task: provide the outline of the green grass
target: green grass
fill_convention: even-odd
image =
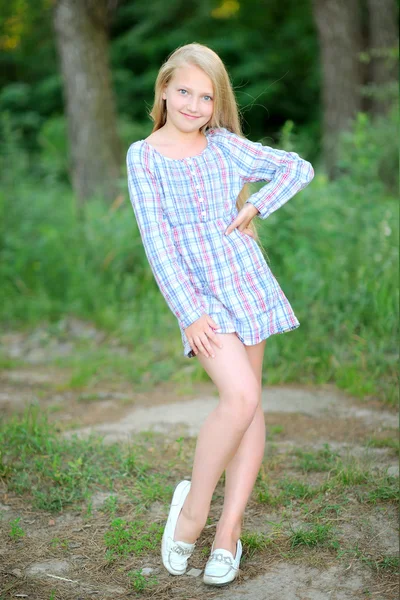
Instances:
[[[270,486],[268,482],[259,481],[255,487],[255,492],[258,502],[272,506],[287,506],[296,501],[308,500],[319,493],[319,487],[314,487],[303,481],[285,478],[276,482],[273,486]]]
[[[19,524],[21,517],[16,517],[18,518],[13,519],[10,523],[9,537],[12,539],[18,539],[25,536],[25,532]]]
[[[327,524],[317,524],[308,528],[302,527],[292,530],[289,538],[292,549],[297,546],[301,546],[312,547],[322,545],[326,546],[334,544],[332,526]]]
[[[368,470],[362,467],[355,463],[345,464],[341,463],[338,467],[332,481],[332,485],[342,486],[344,487],[353,486],[370,482],[373,476]]]
[[[248,531],[244,531],[241,535],[241,540],[243,545],[243,549],[249,557],[252,557],[253,555],[270,547],[273,542],[271,538],[263,533],[257,532]]]
[[[125,558],[129,555],[134,555],[138,556],[152,552],[158,552],[161,541],[163,530],[163,526],[156,523],[147,524],[144,520],[136,520],[132,522],[128,522],[121,518],[117,518],[111,521],[109,529],[104,535],[104,540],[106,548],[106,553],[105,557],[109,562],[121,557]]]
[[[376,573],[380,574],[385,573],[396,575],[399,574],[399,555],[381,555],[375,556],[371,553],[360,547],[358,543],[352,546],[344,548],[339,548],[337,552],[338,558],[342,559],[343,557],[356,558],[362,563],[367,566]]]
[[[57,434],[56,426],[48,421],[47,415],[41,412],[39,407],[31,404],[20,418],[16,416],[0,425],[1,472],[9,489],[21,495],[30,494],[34,508],[57,512],[68,506],[79,507],[90,500],[92,494],[99,489],[113,490],[117,484],[122,485],[127,479],[132,482],[128,491],[137,510],[142,510],[156,500],[164,501],[169,497],[170,489],[167,483],[167,476],[157,472],[141,455],[142,451],[140,444],[132,445],[104,444],[100,436],[91,436],[83,441],[77,438],[65,439]],[[105,509],[111,513],[117,510],[116,501],[109,499]]]
[[[379,502],[394,501],[398,501],[399,497],[399,489],[398,478],[387,476],[383,476],[375,482],[375,484],[372,490],[368,490],[363,496],[363,500],[371,503],[375,504]]]
[[[366,447],[381,448],[388,448],[393,449],[395,454],[399,455],[400,443],[398,438],[387,437],[385,438],[379,438],[371,437],[366,443]]]
[[[57,549],[61,548],[63,550],[68,551],[69,549],[69,542],[67,538],[63,540],[58,537],[56,537],[51,540],[51,548],[53,549]]]
[[[266,439],[270,441],[271,441],[275,440],[277,436],[278,436],[284,432],[284,427],[281,425],[272,425],[267,428],[267,435]]]
[[[367,467],[364,463],[351,457],[341,458],[338,453],[333,451],[328,444],[324,444],[323,448],[319,450],[313,450],[300,448],[290,451],[287,456],[275,465],[269,460],[270,471],[259,472],[254,489],[254,496],[258,503],[274,507],[290,507],[294,505],[302,507],[304,515],[313,514],[315,518],[338,516],[342,510],[348,490],[354,491],[362,503],[369,504],[375,504],[385,502],[396,502],[398,498],[398,479]],[[281,471],[286,467],[293,468],[299,471],[299,478],[291,477],[279,477]],[[304,475],[318,473],[324,476],[318,483],[312,485]],[[327,502],[326,493],[336,496],[340,501]]]
[[[36,406],[30,406],[24,414],[0,422],[0,446],[3,460],[2,475],[6,490],[23,497],[32,512],[38,514],[42,511],[67,512],[69,508],[80,515],[93,534],[86,550],[100,549],[110,571],[127,578],[132,592],[142,593],[158,584],[157,578],[142,573],[141,565],[159,553],[164,521],[154,518],[154,513],[148,509],[161,502],[167,511],[175,482],[188,472],[195,441],[180,437],[165,446],[163,436],[152,432],[137,435],[133,444],[104,444],[98,437],[62,439],[56,425],[49,422],[47,415]],[[352,523],[363,532],[363,519],[384,509],[387,502],[396,505],[398,501],[398,478],[389,477],[353,458],[340,458],[327,444],[319,450],[294,448],[283,455],[277,453],[267,457],[257,478],[253,498],[265,506],[253,511],[258,524],[263,511],[264,523],[244,529],[241,535],[245,557],[260,569],[265,560],[304,560],[314,564],[316,553],[338,563],[358,562],[391,580],[398,569],[398,558],[373,547],[368,536],[363,536],[361,545],[341,530],[342,522]],[[61,536],[48,537],[46,544],[49,555],[67,557],[74,546],[64,532]],[[13,547],[20,540],[27,544],[32,540],[20,527],[20,517],[2,525]],[[111,493],[101,507],[94,511],[92,497],[97,490]],[[207,544],[200,550],[203,559],[209,555],[211,538],[207,538]],[[207,525],[214,525],[214,518],[208,516]],[[84,547],[86,536],[84,532],[79,540]],[[268,525],[268,533],[261,530]],[[271,507],[274,516],[268,514]]]
[[[153,576],[146,576],[142,574],[142,569],[128,571],[127,574],[130,579],[132,586],[135,591],[140,593],[157,585],[158,583],[157,577]]]
[[[389,571],[398,574],[399,572],[399,556],[386,555],[381,558],[375,563],[377,566],[377,570]]]
[[[158,437],[152,432],[138,436],[135,444],[105,444],[99,436],[93,435],[86,439],[66,438],[59,435],[56,425],[50,423],[46,414],[36,405],[30,405],[21,416],[0,423],[0,472],[10,491],[31,496],[33,507],[58,513],[66,507],[85,507],[87,516],[92,514],[91,497],[95,491],[104,489],[112,493],[103,506],[103,512],[115,518],[119,510],[118,490],[126,486],[125,494],[138,514],[157,501],[167,502],[172,491],[168,478],[178,462],[183,464],[189,457],[184,438],[177,438],[173,455],[165,457],[164,469],[160,470],[154,462],[154,452]],[[343,460],[326,444],[322,449],[313,451],[304,449],[296,449],[271,467],[275,469],[264,475],[260,472],[257,478],[254,494],[258,502],[273,507],[289,507],[293,504],[308,504],[326,492],[339,494],[351,488],[364,503],[372,504],[397,501],[398,495],[398,479],[370,469],[354,459]],[[303,475],[317,472],[324,477],[312,485]],[[282,470],[286,464],[299,472],[299,478],[286,476]],[[333,501],[324,510],[338,511]]]
[[[307,451],[299,449],[295,452],[295,455],[298,459],[296,465],[298,468],[307,473],[314,471],[318,472],[331,470],[336,464],[338,457],[338,453],[331,450],[329,444],[324,444],[323,448],[315,452]]]

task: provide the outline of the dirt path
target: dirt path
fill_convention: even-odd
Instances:
[[[373,565],[388,563],[398,552],[397,513],[392,502],[361,503],[356,484],[348,486],[340,501],[326,491],[326,501],[317,510],[331,510],[336,539],[350,551],[340,559],[333,558],[332,549],[325,546],[291,549],[281,540],[296,528],[316,526],[323,521],[310,522],[305,501],[288,504],[260,503],[254,496],[246,509],[245,529],[270,536],[276,543],[270,553],[263,550],[261,561],[256,552],[248,555],[239,579],[226,589],[210,588],[200,581],[207,555],[199,552],[193,556],[192,570],[182,578],[170,577],[161,566],[156,554],[143,560],[141,567],[158,578],[160,585],[142,596],[160,599],[200,600],[205,596],[216,599],[243,600],[352,600],[360,599],[393,600],[397,596],[392,574]],[[150,432],[168,449],[179,439],[188,439],[189,454],[194,447],[195,438],[204,419],[218,401],[212,384],[202,384],[177,399],[174,385],[161,385],[154,391],[137,393],[128,382],[77,389],[68,389],[69,370],[46,365],[46,358],[42,353],[36,362],[27,360],[23,366],[2,369],[0,373],[0,411],[8,415],[22,411],[26,404],[38,400],[60,426],[62,436],[85,438],[92,432],[100,433],[108,443],[132,441],[139,433]],[[274,485],[274,471],[306,481],[309,486],[320,484],[326,476],[323,467],[308,468],[306,460],[321,460],[321,453],[328,443],[330,453],[377,476],[398,477],[398,458],[389,440],[395,439],[398,419],[394,412],[371,403],[367,404],[339,392],[333,386],[326,385],[317,388],[270,386],[262,391],[268,434],[265,463],[271,469],[270,484]],[[100,567],[91,566],[91,557],[102,552],[95,533],[105,527],[103,508],[111,493],[99,492],[92,497],[93,521],[89,524],[77,513],[66,510],[57,515],[31,509],[14,493],[6,493],[4,485],[2,494],[0,489],[0,524],[5,528],[0,543],[0,557],[4,565],[0,573],[0,599],[23,597],[36,600],[85,600],[91,598],[130,598],[139,596],[117,576],[99,585]],[[20,516],[27,537],[18,541],[5,539],[11,523]],[[162,524],[166,518],[168,506],[156,500],[150,507],[152,518]],[[68,546],[61,551],[53,541],[68,538]],[[12,345],[8,334],[7,352],[16,354],[16,342]],[[35,549],[29,556],[21,551],[27,547]],[[221,488],[217,503],[221,506]],[[286,463],[287,457],[297,462]]]

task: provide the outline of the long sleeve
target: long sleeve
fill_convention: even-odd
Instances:
[[[215,138],[221,141],[238,171],[243,183],[249,182],[266,181],[270,182],[250,196],[246,202],[253,204],[259,211],[258,217],[265,219],[273,212],[278,209],[313,179],[314,173],[311,163],[303,159],[296,152],[288,152],[266,146],[258,142],[253,142],[229,131],[228,129],[222,127],[215,130],[217,132]]]
[[[146,148],[136,142],[128,150],[127,159],[128,183],[130,198],[141,236],[147,258],[159,288],[172,312],[173,312],[184,329],[200,317],[204,312],[200,299],[196,294],[191,281],[179,262],[176,248],[173,242],[171,228],[161,205],[159,190],[156,179],[149,165],[150,157]]]

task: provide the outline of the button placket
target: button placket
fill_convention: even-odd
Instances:
[[[194,181],[195,187],[198,193],[198,195],[197,199],[200,204],[200,206],[204,206],[204,202],[205,200],[203,196],[202,198],[201,191],[201,186],[196,180],[195,170],[191,160],[189,159],[188,158],[189,167]],[[204,209],[200,211],[201,218],[203,221],[206,217],[208,213]]]

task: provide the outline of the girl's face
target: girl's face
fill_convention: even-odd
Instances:
[[[167,122],[174,125],[177,129],[187,132],[199,130],[204,125],[211,119],[213,111],[213,88],[211,80],[199,67],[192,65],[177,68],[169,83],[163,91],[162,98],[166,100],[167,118]]]

